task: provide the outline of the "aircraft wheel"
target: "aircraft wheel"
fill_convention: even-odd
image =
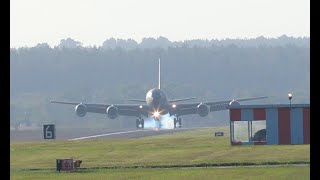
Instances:
[[[144,120],[142,119],[137,119],[136,122],[136,128],[138,128],[139,129],[144,128]]]
[[[138,119],[136,119],[136,128],[138,128],[139,130],[140,126],[139,128],[140,122],[140,120]]]
[[[144,121],[145,120],[141,119],[141,128],[144,128]]]
[[[177,120],[177,118],[174,118],[174,128],[176,128]]]
[[[178,120],[179,126],[177,127],[181,128],[182,126],[182,122],[181,118],[178,118]]]

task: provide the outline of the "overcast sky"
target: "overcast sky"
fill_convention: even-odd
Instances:
[[[71,38],[76,40],[82,42],[84,46],[93,45],[100,46],[107,39],[112,37],[123,39],[134,39],[139,43],[145,37],[152,37],[156,38],[160,36],[166,37],[171,41],[180,41],[192,39],[213,39],[236,38],[254,38],[259,36],[270,37],[278,37],[282,35],[297,37],[310,37],[310,0],[10,0],[10,47],[33,46],[39,43],[47,43],[51,46],[58,45],[61,39]]]

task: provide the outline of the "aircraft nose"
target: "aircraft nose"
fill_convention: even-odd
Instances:
[[[153,92],[152,94],[152,98],[157,100],[161,98],[161,94],[158,92]]]
[[[159,106],[160,102],[161,96],[159,92],[154,92],[152,93],[152,97],[153,101],[152,99],[152,104],[155,106]]]

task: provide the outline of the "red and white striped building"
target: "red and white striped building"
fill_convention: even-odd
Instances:
[[[273,104],[269,105],[244,105],[230,106],[229,110],[230,120],[230,141],[232,145],[241,145],[248,144],[250,145],[259,144],[310,144],[310,104],[292,104],[291,106],[287,104]]]

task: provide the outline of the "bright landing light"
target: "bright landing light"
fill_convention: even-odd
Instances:
[[[159,111],[155,111],[153,114],[153,115],[155,118],[159,118],[160,116],[160,112]]]

